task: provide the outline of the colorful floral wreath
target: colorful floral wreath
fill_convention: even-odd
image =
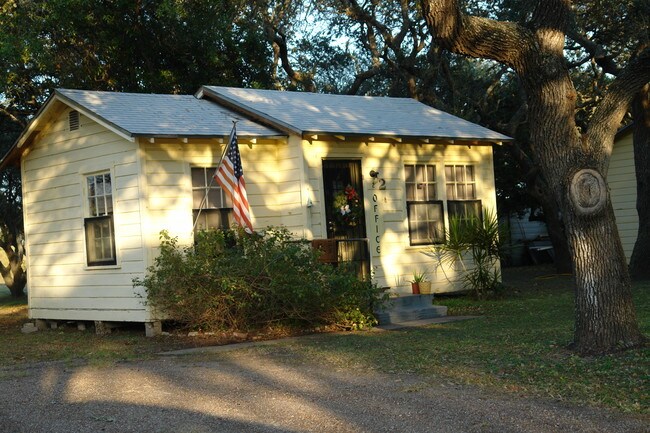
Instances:
[[[333,214],[334,222],[336,228],[340,228],[353,227],[360,223],[363,216],[363,207],[360,196],[352,186],[348,185],[345,189],[334,196]]]

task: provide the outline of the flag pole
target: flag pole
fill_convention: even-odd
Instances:
[[[194,233],[203,208],[207,201],[210,189],[214,182],[215,177],[223,161],[225,155],[228,149],[234,133],[236,131],[236,127],[238,120],[232,120],[233,124],[233,127],[229,136],[228,142],[225,145],[218,163],[215,169],[213,176],[211,176],[210,182],[206,188],[206,192],[200,204],[198,213],[193,225],[192,233]]]

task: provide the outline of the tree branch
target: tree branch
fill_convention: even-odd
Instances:
[[[617,76],[620,70],[611,56],[608,56],[603,46],[593,41],[586,35],[579,31],[579,29],[572,25],[567,32],[567,36],[572,39],[587,51],[591,57],[595,60],[597,65],[601,67],[605,72]]]
[[[278,48],[279,52],[278,52],[282,67],[290,79],[294,83],[300,83],[304,86],[306,91],[311,92],[316,92],[316,86],[311,75],[294,70],[289,59],[286,34],[279,29],[273,27],[273,36],[272,40],[274,45]]]
[[[646,48],[639,56],[632,60],[619,74],[609,87],[607,92],[592,116],[589,127],[583,138],[583,142],[589,143],[596,148],[602,145],[605,154],[610,155],[613,145],[613,139],[606,143],[599,137],[613,137],[630,105],[636,93],[640,91],[650,80],[650,48]]]
[[[2,106],[0,106],[0,112],[4,114],[11,120],[19,125],[23,128],[26,126],[26,122],[17,117],[6,108]]]
[[[377,66],[362,72],[356,74],[354,82],[350,86],[345,93],[349,95],[356,95],[360,88],[363,83],[367,80],[377,75],[381,71],[381,67]]]
[[[524,54],[523,49],[536,45],[531,32],[523,27],[515,23],[465,15],[461,10],[458,0],[421,0],[422,11],[431,33],[440,46],[452,52],[478,58],[488,58],[505,64],[520,72],[525,67],[523,59]]]

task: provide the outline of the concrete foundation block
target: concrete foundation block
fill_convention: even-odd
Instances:
[[[46,320],[40,319],[36,319],[35,321],[34,319],[34,324],[38,330],[44,330],[48,329],[48,324]]]
[[[35,324],[31,322],[27,322],[22,326],[21,331],[22,333],[27,334],[39,331],[39,329]]]
[[[107,335],[111,333],[111,328],[106,322],[100,321],[94,321],[95,331],[96,335]]]
[[[155,321],[153,322],[145,322],[145,333],[146,337],[154,337],[162,334],[162,325],[161,321]]]

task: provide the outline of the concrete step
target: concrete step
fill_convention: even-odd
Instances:
[[[447,307],[443,306],[433,305],[433,295],[407,295],[393,298],[386,304],[382,310],[374,312],[380,325],[384,325],[430,319],[439,317],[443,317],[447,315]]]

